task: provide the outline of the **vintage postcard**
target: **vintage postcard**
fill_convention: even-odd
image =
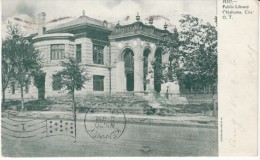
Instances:
[[[1,32],[1,64],[1,158],[10,157],[176,157],[258,156],[258,53],[258,0],[252,0],[95,0],[1,0],[2,11]]]

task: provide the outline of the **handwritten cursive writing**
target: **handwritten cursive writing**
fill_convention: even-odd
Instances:
[[[234,119],[232,119],[233,130],[233,134],[232,138],[229,139],[229,143],[232,147],[236,147],[237,139],[237,135],[242,132],[245,132],[245,128],[239,123]]]

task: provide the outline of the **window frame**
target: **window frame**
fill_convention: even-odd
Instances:
[[[104,91],[105,90],[104,87],[104,82],[105,76],[101,75],[93,75],[93,91]]]
[[[93,43],[93,54],[92,52],[93,58],[93,63],[95,64],[104,65],[104,50],[105,46],[100,44],[97,44]],[[103,49],[102,50],[100,53],[100,49],[99,51],[98,49],[96,53],[95,50],[96,52],[95,47],[99,47]]]
[[[50,60],[64,60],[65,58],[65,44],[51,44],[50,49],[51,50],[50,55]],[[57,46],[57,48],[54,48],[54,46]],[[60,48],[60,46],[63,46],[63,48]]]
[[[61,80],[61,75],[59,74],[53,74],[52,77],[52,90],[55,91],[60,91],[62,89]],[[57,84],[58,81],[58,86],[59,87],[55,86],[54,82],[55,83]],[[55,76],[58,77],[55,81],[54,79],[56,78],[54,78]]]
[[[76,44],[76,59],[77,63],[82,63],[82,44]],[[80,54],[80,58],[78,57],[78,53],[80,53],[79,56]],[[79,47],[79,48],[78,49],[78,47]]]

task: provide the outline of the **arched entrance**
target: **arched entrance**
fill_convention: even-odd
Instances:
[[[149,55],[151,52],[152,51],[148,48],[144,50],[143,55],[143,87],[145,92],[147,88],[147,83],[146,78],[148,74],[148,59]]]
[[[126,90],[129,91],[134,91],[134,54],[132,50],[128,48],[123,51],[124,68],[126,79]]]
[[[159,93],[161,91],[161,87],[162,71],[162,57],[163,49],[161,48],[157,48],[155,52],[155,60],[153,68],[154,66],[154,87],[155,91]]]

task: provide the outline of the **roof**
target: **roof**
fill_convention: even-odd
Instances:
[[[47,30],[48,31],[46,32],[51,31],[62,29],[74,27],[79,26],[83,26],[87,25],[95,27],[104,29],[108,30],[107,26],[107,22],[105,20],[103,21],[88,17],[84,15],[83,15],[78,18],[69,22],[59,25],[51,29]]]

